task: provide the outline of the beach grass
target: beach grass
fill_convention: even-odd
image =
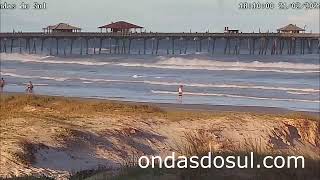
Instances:
[[[123,114],[125,115],[152,116],[163,117],[172,121],[187,120],[195,120],[215,116],[223,116],[227,115],[235,118],[242,114],[246,115],[246,114],[270,117],[281,117],[293,119],[305,119],[319,121],[320,119],[319,114],[311,114],[300,112],[293,112],[281,114],[275,113],[276,114],[269,113],[261,114],[263,113],[245,112],[225,112],[195,111],[186,111],[179,109],[171,108],[171,110],[164,110],[161,108],[154,105],[113,101],[92,99],[70,98],[49,96],[29,95],[7,95],[5,94],[0,96],[1,108],[4,109],[0,113],[4,120],[7,117],[24,117],[29,115],[32,116],[36,113],[44,115],[54,115],[58,117],[65,118],[88,117],[105,113],[112,115],[119,115]],[[37,111],[29,111],[32,113],[26,113],[24,109],[29,108],[27,107],[37,109]]]
[[[1,112],[2,117],[15,117],[20,115],[27,115],[22,113],[24,107],[36,108],[42,113],[46,114],[50,114],[54,110],[60,111],[55,115],[59,116],[68,117],[87,116],[94,115],[100,113],[116,114],[118,115],[122,113],[128,114],[152,114],[156,115],[164,112],[159,108],[147,105],[137,105],[104,101],[90,100],[89,99],[84,101],[76,98],[72,99],[65,98],[61,97],[43,96],[29,95],[1,95],[1,107],[6,110]],[[30,111],[33,113],[35,111]]]
[[[259,117],[257,119],[289,119],[298,121],[302,119],[309,121],[319,121],[319,116],[296,112],[280,114],[247,112],[222,112],[200,111],[188,111],[172,108],[164,110],[156,105],[104,100],[58,97],[17,94],[1,94],[0,99],[1,109],[0,114],[1,118],[0,135],[3,151],[2,156],[11,156],[23,165],[32,165],[35,161],[35,153],[40,147],[47,148],[49,143],[67,143],[62,145],[68,146],[67,142],[80,144],[84,141],[89,141],[103,130],[101,126],[109,127],[108,122],[100,126],[99,118],[138,119],[143,120],[156,119],[175,123],[186,122],[195,123],[204,119],[214,120],[223,118],[233,122],[238,122],[249,117]],[[115,175],[111,173],[108,169],[90,170],[80,171],[72,175],[71,179],[101,180],[107,178],[113,180],[117,180],[156,179],[160,180],[171,179],[179,179],[183,180],[194,179],[209,179],[213,177],[228,180],[237,179],[239,170],[222,170],[222,171],[198,169],[194,170],[188,169],[141,169],[136,166],[137,162],[128,162],[123,164],[123,168]],[[225,141],[223,145],[229,152],[223,152],[211,148],[216,145],[212,141],[209,147],[210,138],[199,131],[195,133],[185,133],[183,137],[185,144],[180,144],[175,151],[189,156],[195,155],[202,156],[210,150],[222,156],[237,154],[246,154],[249,150],[256,151],[258,158],[266,155],[257,148],[256,142],[246,142],[246,150],[241,151]],[[241,173],[250,174],[251,179],[285,179],[291,177],[312,180],[313,177],[319,176],[319,161],[308,157],[306,161],[309,166],[306,170],[291,169],[282,171],[265,169],[241,171]],[[40,134],[34,133],[33,139],[41,139],[48,143],[46,145],[36,142],[30,142],[31,139],[26,139],[26,132],[21,132],[26,127],[33,127],[33,132],[54,131],[52,139],[48,139],[45,134]],[[19,177],[17,178],[34,179],[38,178],[43,179],[44,177],[34,176]],[[122,133],[130,132],[131,130],[124,129]]]

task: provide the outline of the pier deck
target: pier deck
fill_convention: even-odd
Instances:
[[[59,49],[63,48],[63,55],[72,54],[75,40],[81,43],[80,54],[84,53],[82,48],[86,48],[85,53],[89,53],[88,48],[94,48],[94,55],[96,51],[100,54],[103,47],[103,42],[108,41],[109,54],[131,54],[132,47],[138,44],[131,43],[134,41],[143,45],[139,49],[138,54],[147,54],[148,50],[152,54],[158,54],[159,46],[160,42],[166,41],[165,48],[168,54],[176,54],[177,52],[186,54],[189,49],[190,41],[194,42],[196,51],[203,52],[203,43],[207,48],[208,53],[212,54],[217,53],[215,49],[219,44],[222,49],[223,54],[238,55],[242,49],[248,54],[252,55],[256,54],[263,55],[269,54],[273,55],[280,54],[305,54],[320,53],[320,33],[158,33],[152,32],[148,33],[144,32],[140,33],[122,33],[82,32],[59,32],[55,33],[33,32],[14,32],[10,33],[0,33],[0,52],[8,52],[8,44],[10,48],[9,52],[13,52],[13,48],[18,48],[21,54],[24,45],[24,51],[31,53],[37,53],[37,47],[40,43],[40,49],[41,53],[45,49],[49,49],[51,54],[53,54],[52,50],[55,45],[56,54],[59,54]],[[89,41],[94,41],[90,46]],[[83,46],[83,41],[86,45]],[[65,51],[68,47],[68,52]]]
[[[0,33],[0,38],[44,38],[49,37],[69,38],[73,37],[94,38],[108,37],[117,38],[177,38],[175,39],[182,38],[228,38],[228,37],[235,38],[261,38],[265,37],[274,38],[309,38],[319,40],[320,38],[320,33],[299,33],[295,34],[285,33],[156,33],[152,32],[148,33],[111,33],[89,32],[67,33],[53,33],[31,32],[25,32],[21,33]]]

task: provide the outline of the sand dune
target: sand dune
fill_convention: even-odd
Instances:
[[[239,112],[212,112],[181,110],[171,107],[170,110],[151,106],[105,101],[69,99],[56,97],[39,97],[12,95],[1,96],[1,146],[0,177],[7,177],[29,175],[44,175],[60,179],[67,179],[72,173],[83,170],[96,168],[102,166],[116,169],[134,156],[147,155],[166,155],[178,150],[180,146],[186,143],[186,134],[203,134],[216,151],[225,151],[233,149],[241,149],[245,151],[250,151],[254,145],[262,153],[278,152],[303,155],[310,158],[320,160],[320,153],[319,120],[309,116],[273,113]]]

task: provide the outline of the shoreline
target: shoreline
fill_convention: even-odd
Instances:
[[[89,98],[83,97],[71,97],[67,96],[49,95],[34,94],[35,96],[48,97],[67,98],[65,99],[84,101],[108,102],[114,103],[118,103],[134,105],[148,105],[160,108],[166,111],[176,111],[199,112],[242,112],[246,113],[269,114],[284,114],[301,113],[313,116],[320,118],[320,109],[318,112],[293,110],[282,108],[277,107],[257,106],[243,106],[221,105],[195,104],[189,104],[167,103],[141,102],[123,100],[105,99],[96,98],[88,97]],[[18,96],[26,95],[26,93],[16,92],[3,92],[4,95],[20,95]]]

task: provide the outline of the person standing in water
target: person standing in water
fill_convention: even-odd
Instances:
[[[33,87],[34,87],[31,81],[29,81],[29,83],[27,85],[26,92],[29,93],[33,93]]]
[[[4,78],[1,78],[0,83],[0,92],[3,92],[3,89],[5,85],[5,81]]]
[[[178,100],[181,104],[182,102],[183,91],[183,87],[181,84],[178,89]]]

